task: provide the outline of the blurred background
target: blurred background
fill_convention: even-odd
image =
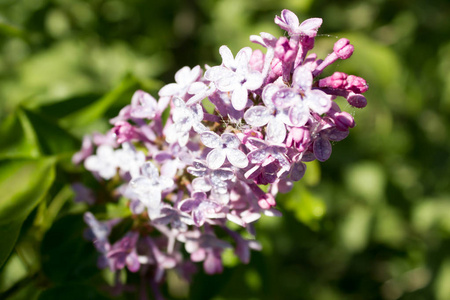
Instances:
[[[324,75],[339,71],[363,77],[369,82],[368,105],[363,111],[344,104],[343,108],[353,114],[357,125],[346,140],[335,144],[331,158],[323,163],[309,163],[307,174],[291,193],[277,199],[283,218],[264,218],[257,225],[258,238],[263,244],[262,252],[253,252],[250,265],[242,265],[230,252],[224,256],[226,267],[223,274],[213,276],[197,275],[190,287],[169,272],[164,292],[169,299],[283,299],[354,300],[384,299],[445,300],[450,299],[450,69],[450,2],[446,0],[370,0],[366,1],[258,0],[0,0],[0,157],[5,163],[17,159],[57,156],[67,159],[80,147],[81,136],[94,130],[104,132],[108,129],[107,120],[130,101],[134,89],[141,88],[155,95],[160,86],[174,81],[174,74],[180,67],[221,63],[218,47],[228,45],[234,53],[244,46],[258,47],[249,42],[249,36],[265,31],[279,37],[284,34],[272,21],[285,7],[297,14],[300,20],[320,16],[324,21],[316,41],[315,52],[324,58],[338,39],[346,36],[355,46],[354,56],[333,66]],[[95,249],[81,238],[83,225],[80,215],[86,207],[72,204],[73,193],[67,185],[71,180],[68,163],[58,163],[51,186],[39,205],[31,207],[17,230],[17,243],[0,272],[0,299],[109,299],[93,282],[107,282],[107,276],[95,268]],[[8,189],[0,185],[0,193],[8,198]]]

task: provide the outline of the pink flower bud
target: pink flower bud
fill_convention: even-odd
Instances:
[[[281,76],[282,74],[282,63],[280,59],[276,58],[274,58],[271,63],[271,68],[273,72],[276,76]]]
[[[115,135],[117,140],[117,143],[121,144],[127,141],[129,141],[137,137],[137,133],[135,128],[130,124],[128,122],[122,121],[118,121],[112,129],[112,131]]]
[[[363,78],[357,76],[351,75],[349,75],[347,79],[347,84],[346,89],[349,90],[350,90],[356,93],[363,93],[367,91],[368,90],[368,86],[366,82]]]
[[[284,37],[280,37],[276,44],[275,50],[275,54],[277,58],[278,58],[283,62],[289,62],[295,59],[296,52],[295,50],[297,49],[292,48],[288,39]]]
[[[354,50],[354,46],[350,44],[349,40],[345,38],[342,38],[335,43],[333,49],[334,53],[341,59],[348,59],[352,54]]]
[[[286,142],[286,147],[290,147],[294,145],[300,152],[302,152],[307,149],[308,146],[311,141],[311,137],[310,133],[308,129],[304,127],[296,127],[292,128],[288,135]]]
[[[344,89],[347,84],[347,79],[348,75],[344,73],[340,72],[335,72],[334,74],[328,77],[319,80],[319,87],[328,87],[336,89]]]

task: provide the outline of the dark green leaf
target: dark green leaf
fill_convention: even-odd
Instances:
[[[122,220],[115,226],[114,226],[109,237],[111,245],[117,241],[123,237],[124,237],[127,232],[129,232],[132,227],[134,222],[132,218],[131,217],[127,217]]]
[[[98,290],[90,286],[81,284],[66,284],[68,285],[57,286],[44,291],[39,296],[38,300],[62,300],[60,299],[69,300],[82,300],[80,299],[87,300],[91,299],[94,300],[105,300],[110,298],[98,292]]]
[[[83,238],[83,232],[86,227],[81,214],[75,215],[67,215],[57,220],[47,232],[43,239],[41,248],[42,264],[43,270],[47,277],[56,283],[79,282],[88,280],[100,271],[96,266],[96,260],[98,255],[92,243]]]

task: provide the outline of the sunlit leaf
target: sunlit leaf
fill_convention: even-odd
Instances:
[[[283,195],[282,202],[286,209],[291,210],[299,221],[305,224],[311,228],[317,230],[319,227],[319,222],[323,217],[326,211],[326,206],[322,199],[317,196],[313,194],[306,188],[300,184],[297,183],[289,194]]]
[[[0,126],[0,158],[27,157],[38,157],[41,153],[39,146],[37,137],[30,121],[21,109],[17,109],[14,113],[10,115],[4,120]]]
[[[132,76],[127,76],[116,88],[97,101],[94,102],[86,107],[71,114],[61,120],[61,124],[66,128],[75,129],[79,127],[85,126],[91,123],[104,116],[108,109],[118,101],[125,96],[131,103],[131,94],[140,87],[136,78]]]
[[[29,214],[44,197],[52,184],[55,176],[55,164],[56,160],[53,158],[44,158],[36,160],[4,160],[0,161],[0,193],[2,197],[0,201],[0,231],[5,240],[0,245],[0,267],[4,263],[16,241],[23,222]]]

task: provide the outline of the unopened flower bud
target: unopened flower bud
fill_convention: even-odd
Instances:
[[[367,101],[365,97],[364,96],[360,94],[356,94],[352,92],[349,92],[347,99],[348,103],[354,107],[359,108],[363,108],[367,105]]]
[[[286,141],[286,145],[289,147],[293,146],[297,148],[300,152],[302,152],[307,149],[311,141],[311,137],[310,132],[307,128],[303,127],[293,127],[289,133]]]
[[[337,128],[343,131],[350,129],[348,128],[353,128],[355,125],[354,119],[353,118],[349,113],[345,112],[337,112],[332,116],[335,122]]]
[[[336,89],[344,89],[347,84],[347,79],[348,75],[344,73],[340,72],[335,72],[334,74],[328,77],[319,80],[319,87],[328,87]]]
[[[335,43],[333,49],[334,53],[341,59],[347,59],[352,55],[354,50],[354,46],[350,44],[349,40],[345,38],[342,38]]]
[[[367,91],[368,90],[368,86],[366,82],[363,78],[357,76],[351,75],[349,75],[347,79],[347,84],[346,89],[349,90],[350,90],[356,93],[363,93]]]

